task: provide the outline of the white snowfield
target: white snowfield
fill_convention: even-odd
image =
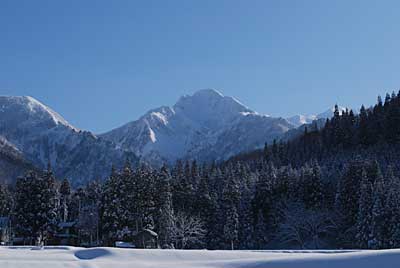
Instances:
[[[328,250],[312,251],[235,251],[179,250],[153,250],[131,249],[101,248],[93,248],[89,249],[70,247],[47,247],[40,250],[30,247],[0,247],[0,268],[55,268],[59,267],[108,268],[147,268],[151,267],[158,268],[273,268],[391,268],[400,267],[400,249],[375,251],[332,251]]]

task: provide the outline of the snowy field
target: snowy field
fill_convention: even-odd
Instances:
[[[195,250],[182,251],[178,250],[149,250],[131,249],[97,248],[88,249],[69,247],[48,247],[42,250],[37,250],[30,247],[0,247],[0,268],[55,268],[59,267],[106,268],[146,268],[150,267],[159,268],[242,268],[246,267],[253,268],[350,268],[391,268],[400,267],[400,250],[364,251],[217,251]]]

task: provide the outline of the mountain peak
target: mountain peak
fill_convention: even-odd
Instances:
[[[173,107],[173,109],[177,114],[182,115],[186,118],[201,125],[207,125],[210,127],[219,127],[230,122],[239,115],[243,113],[255,113],[251,110],[232,97],[225,96],[217,90],[211,89],[204,89],[196,92],[192,95],[186,95],[180,98],[177,103]]]
[[[214,89],[202,89],[190,95],[185,95],[180,98],[173,107],[162,107],[148,111],[145,115],[138,119],[101,135],[106,140],[112,141],[116,146],[130,150],[144,159],[153,163],[173,162],[178,159],[198,159],[202,161],[218,160],[225,159],[235,154],[264,146],[265,142],[269,142],[278,137],[293,126],[282,119],[261,115],[251,110],[233,97],[225,96],[220,92]]]
[[[53,110],[36,99],[30,96],[0,96],[0,113],[9,113],[13,114],[18,113],[23,113],[31,115],[29,116],[34,116],[41,119],[48,119],[52,121],[56,125],[63,125],[67,127],[72,129],[77,130],[77,129],[66,121],[63,117]]]
[[[203,105],[202,109],[209,107],[218,108],[218,106],[225,106],[225,108],[229,107],[233,109],[237,112],[253,112],[246,106],[236,99],[232,97],[228,96],[224,96],[220,91],[213,89],[202,89],[197,91],[191,95],[186,95],[182,96],[174,106],[174,107],[187,106],[187,105],[194,106]]]
[[[195,96],[207,96],[212,97],[223,98],[224,96],[221,92],[215,89],[207,88],[209,89],[201,89],[197,91],[192,95]]]

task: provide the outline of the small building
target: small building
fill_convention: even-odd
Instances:
[[[130,242],[118,241],[115,242],[115,247],[120,248],[136,248],[134,244]]]
[[[133,243],[136,247],[137,248],[141,248],[152,249],[159,248],[158,241],[158,234],[153,231],[149,229],[144,229],[140,231],[133,235]]]
[[[12,243],[11,224],[11,222],[9,217],[0,217],[0,245],[11,245]]]
[[[62,222],[58,224],[58,230],[51,242],[52,244],[57,245],[64,245],[77,246],[78,244],[78,237],[77,232],[78,234],[77,227],[77,222],[75,221],[71,221],[73,222]]]

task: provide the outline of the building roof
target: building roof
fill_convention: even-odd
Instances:
[[[158,237],[158,234],[155,232],[149,229],[144,229],[140,231],[135,235],[139,235],[145,233],[146,233],[152,236],[157,237]]]
[[[58,225],[59,228],[70,228],[76,225],[76,221],[71,221],[73,222],[60,222]]]

